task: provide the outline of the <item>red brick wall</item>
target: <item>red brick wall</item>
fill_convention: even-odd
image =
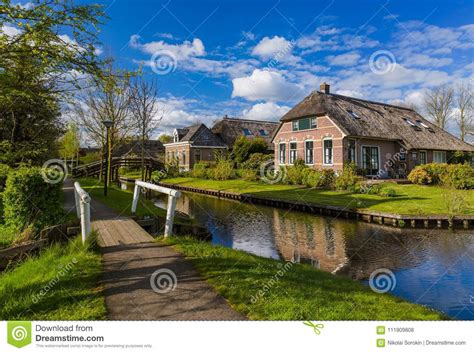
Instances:
[[[343,134],[333,123],[328,117],[317,117],[317,128],[307,130],[292,132],[292,122],[285,122],[281,127],[274,139],[275,149],[275,159],[276,165],[279,165],[279,143],[286,143],[286,164],[289,164],[289,142],[297,142],[297,158],[304,160],[305,154],[304,145],[307,140],[313,140],[313,148],[314,168],[331,168],[337,170],[341,170],[343,167]],[[332,166],[323,166],[323,139],[330,138],[333,142],[333,162]]]
[[[191,170],[196,162],[196,150],[200,150],[201,154],[201,161],[206,162],[211,162],[215,161],[215,152],[222,151],[226,149],[202,148],[191,147],[187,143],[182,145],[172,146],[165,146],[165,158],[168,163],[172,158],[173,152],[176,157],[179,151],[180,159],[180,167],[184,170]],[[185,151],[186,159],[183,164],[182,155]]]

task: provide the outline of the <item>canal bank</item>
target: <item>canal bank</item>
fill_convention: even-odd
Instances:
[[[435,227],[441,229],[457,228],[470,229],[474,229],[474,215],[458,215],[454,216],[446,215],[408,215],[357,209],[359,208],[315,204],[304,201],[286,200],[277,198],[263,197],[245,193],[239,193],[221,190],[207,189],[189,186],[180,185],[175,183],[160,182],[159,185],[184,191],[192,192],[254,204],[269,206],[321,215],[351,219],[395,227],[406,228],[404,227],[430,229]]]

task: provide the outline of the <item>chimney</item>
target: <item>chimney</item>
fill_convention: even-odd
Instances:
[[[323,82],[320,86],[320,92],[322,93],[329,94],[330,92],[330,85],[325,82]]]

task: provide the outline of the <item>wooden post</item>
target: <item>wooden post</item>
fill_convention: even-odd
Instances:
[[[79,209],[79,214],[81,225],[81,232],[82,242],[84,245],[86,238],[90,235],[91,231],[90,212],[90,204],[91,200],[89,194],[81,188],[79,182],[74,182],[74,188],[76,200],[76,205]]]
[[[79,219],[81,217],[80,206],[79,196],[76,190],[75,185],[74,187],[74,191],[75,203],[77,218]]]

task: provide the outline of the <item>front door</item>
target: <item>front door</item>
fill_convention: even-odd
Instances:
[[[362,148],[362,168],[367,171],[367,175],[373,176],[378,174],[380,168],[379,163],[379,151],[378,147],[364,146]]]
[[[420,151],[419,154],[419,164],[421,165],[426,164],[427,160],[426,162],[426,151]]]

